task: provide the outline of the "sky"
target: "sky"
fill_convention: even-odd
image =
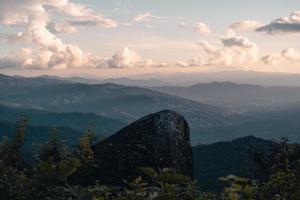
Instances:
[[[201,0],[77,0],[0,0],[0,73],[14,74],[30,76],[45,74],[51,74],[67,76],[76,75],[87,75],[111,77],[157,72],[165,73],[188,72],[207,72],[233,70],[243,70],[300,73],[300,9],[298,0],[254,0],[250,1],[230,0],[225,1],[215,0],[206,1]]]

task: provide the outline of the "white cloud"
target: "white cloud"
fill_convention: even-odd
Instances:
[[[198,67],[221,66],[231,66],[235,65],[242,66],[246,66],[251,65],[259,61],[259,50],[256,44],[246,38],[241,36],[237,36],[232,32],[229,36],[221,38],[220,37],[220,41],[212,43],[204,40],[201,41],[197,44],[203,49],[203,53],[189,60],[185,61],[178,61],[174,63],[168,63],[164,65],[158,65],[161,67],[173,66],[182,67]]]
[[[195,31],[197,31],[199,33],[207,35],[211,33],[211,31],[210,27],[206,24],[201,22],[197,22],[194,27]]]
[[[88,53],[83,52],[80,48],[75,45],[70,44],[66,44],[54,33],[61,32],[75,32],[78,26],[90,26],[115,27],[116,23],[112,20],[98,15],[91,9],[84,5],[73,3],[68,0],[25,0],[21,1],[17,0],[0,0],[0,24],[8,26],[19,26],[24,28],[25,31],[7,35],[7,39],[11,42],[17,42],[24,41],[32,43],[35,48],[34,49],[26,48],[21,49],[19,52],[14,52],[9,56],[0,59],[0,67],[35,68],[42,68],[61,69],[87,67],[94,67],[101,59]],[[61,22],[55,22],[51,17],[56,14],[65,16],[65,20]]]
[[[211,66],[214,65],[230,65],[232,62],[232,53],[229,49],[225,48],[218,47],[214,46],[208,42],[206,41],[201,41],[199,44],[199,46],[201,46],[206,54],[205,65]]]
[[[282,57],[292,62],[296,63],[300,63],[300,52],[298,52],[293,48],[289,48],[284,50],[281,52]]]
[[[267,65],[277,65],[282,62],[282,58],[280,54],[268,54],[270,55],[263,56],[261,59],[262,62]]]
[[[195,56],[195,57],[187,61],[179,61],[175,62],[175,64],[173,65],[180,67],[198,67],[207,65],[204,60],[203,57],[199,56]]]
[[[247,38],[239,36],[231,36],[229,37],[221,38],[221,42],[222,46],[216,46],[206,41],[201,41],[199,44],[202,48],[206,54],[205,61],[201,61],[203,65],[209,66],[216,65],[224,65],[226,66],[235,64],[242,65],[248,65],[253,63],[258,60],[259,50],[257,46],[254,42],[249,41]]]
[[[163,19],[165,18],[154,15],[153,14],[149,12],[144,12],[146,13],[142,13],[135,16],[134,19],[135,22],[147,22],[153,20],[158,20]]]
[[[117,26],[117,23],[113,20],[109,18],[106,18],[102,16],[96,14],[95,11],[82,4],[77,4],[70,2],[65,6],[59,7],[59,11],[70,16],[72,16],[72,18],[68,20],[65,21],[69,23],[69,25],[78,26],[101,26],[107,28],[112,28]]]
[[[201,56],[195,56],[194,58],[190,59],[188,63],[190,64],[188,65],[193,67],[194,66],[201,66],[206,65],[204,58]]]
[[[79,17],[75,20],[68,20],[60,21],[52,23],[49,25],[49,29],[54,33],[73,33],[78,31],[77,27],[97,26],[101,26],[105,28],[112,28],[117,27],[117,23],[110,19],[106,19],[101,17],[93,17],[89,18],[83,17]]]
[[[143,60],[135,51],[128,48],[129,47],[125,47],[120,51],[118,52],[109,59],[107,59],[106,63],[102,63],[102,66],[98,66],[101,67],[103,67],[103,65],[111,68],[124,68],[143,67],[148,67],[153,65],[153,62],[150,60]]]
[[[282,17],[273,21],[269,24],[261,27],[259,27],[255,30],[258,32],[265,32],[272,35],[279,34],[299,34],[300,32],[300,11],[297,11],[293,13],[288,17]]]
[[[77,27],[70,24],[69,22],[65,21],[60,21],[62,22],[58,22],[52,23],[48,26],[49,30],[53,33],[74,33],[78,31]]]
[[[249,30],[255,30],[255,29],[264,25],[263,23],[259,21],[249,20],[241,20],[243,21],[238,21],[233,23],[228,26],[229,29],[238,30],[246,31]]]
[[[190,63],[189,62],[181,61],[177,61],[176,63],[175,61],[175,66],[184,67],[190,67]]]
[[[7,56],[0,59],[0,68],[12,68],[18,66],[22,68],[23,67],[25,67],[25,65],[29,64],[33,61],[30,58],[30,56],[32,53],[31,49],[22,48],[19,52],[12,54],[11,56]]]
[[[222,38],[221,40],[224,46],[227,47],[232,48],[245,49],[257,51],[257,45],[253,42],[244,37],[240,36],[234,36],[230,37]]]
[[[294,64],[300,64],[300,52],[297,51],[293,48],[288,48],[283,50],[279,53],[275,53],[264,56],[260,59],[266,64],[271,65],[278,65],[283,63]]]

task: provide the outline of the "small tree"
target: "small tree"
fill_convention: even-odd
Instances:
[[[23,168],[25,163],[21,155],[21,148],[25,141],[25,133],[29,122],[29,118],[24,116],[22,116],[19,121],[18,121],[16,126],[14,135],[11,141],[6,137],[3,137],[2,141],[0,144],[0,164],[3,166],[10,166],[16,168]]]
[[[274,144],[272,151],[269,157],[265,162],[268,162],[269,164],[264,166],[271,166],[269,170],[270,173],[268,179],[263,183],[261,185],[259,189],[260,199],[271,199],[282,200],[289,199],[293,200],[300,199],[300,149],[299,145],[295,144],[290,144],[288,140],[285,138],[278,143]]]
[[[91,166],[95,166],[94,151],[93,153],[92,147],[93,141],[96,141],[95,124],[93,123],[89,125],[89,126],[82,137],[80,138],[75,150],[75,153],[78,157],[82,163]]]

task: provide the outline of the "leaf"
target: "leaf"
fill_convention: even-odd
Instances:
[[[149,167],[142,167],[139,169],[149,177],[152,178],[156,178],[157,177],[157,173],[153,168]]]
[[[140,184],[142,181],[142,177],[140,176],[137,178],[136,178],[134,182],[136,183],[134,184]]]

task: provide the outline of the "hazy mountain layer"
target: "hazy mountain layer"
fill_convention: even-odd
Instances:
[[[138,79],[122,77],[118,78],[102,79],[91,78],[87,78],[76,76],[69,77],[49,76],[42,76],[40,77],[55,79],[63,81],[75,83],[92,84],[100,84],[111,83],[123,85],[128,86],[150,87],[154,87],[168,85],[168,83],[158,79]]]
[[[126,123],[120,121],[90,113],[80,113],[76,112],[70,113],[57,113],[31,109],[27,108],[17,107],[11,107],[0,105],[0,120],[7,121],[14,123],[21,118],[19,116],[26,116],[30,118],[30,124],[34,126],[60,127],[59,126],[69,127],[78,131],[84,131],[88,127],[90,123],[95,123],[97,133],[102,134],[106,134],[110,135],[126,125]]]
[[[277,109],[278,106],[283,107],[294,106],[298,104],[300,105],[300,87],[265,87],[256,85],[242,84],[238,84],[230,82],[214,82],[212,83],[201,83],[187,87],[157,87],[152,89],[168,94],[186,98],[203,103],[207,103],[223,107],[228,108],[241,112],[256,110],[267,109],[271,110]]]
[[[251,135],[269,139],[278,138],[285,136],[289,137],[293,141],[299,141],[298,131],[300,127],[298,120],[300,116],[300,110],[295,105],[292,109],[288,108],[282,108],[272,112],[260,110],[237,115],[228,110],[206,104],[193,101],[143,88],[123,86],[112,84],[93,85],[74,83],[58,83],[47,85],[32,85],[22,86],[18,85],[0,88],[1,91],[8,90],[0,93],[0,101],[10,105],[33,108],[37,108],[46,112],[30,113],[36,124],[45,126],[62,125],[71,127],[77,130],[81,130],[86,127],[89,122],[96,121],[99,125],[101,131],[108,130],[115,131],[123,125],[118,121],[123,121],[127,123],[131,122],[143,116],[163,110],[174,110],[184,116],[187,120],[191,129],[191,140],[193,144],[202,143],[209,143],[219,141],[230,140],[239,137]],[[212,83],[214,84],[192,86],[191,88],[201,89],[205,95],[211,95],[216,99],[220,99],[223,95],[234,100],[235,96],[227,95],[234,93],[237,97],[243,98],[247,97],[252,103],[251,94],[247,90],[256,92],[262,90],[261,95],[264,95],[265,88],[260,86],[244,85],[238,85],[231,83]],[[15,120],[18,115],[16,111],[12,112],[14,117],[12,117],[10,111],[5,112],[1,111],[4,120],[8,119]],[[295,88],[287,88],[285,95],[289,98],[288,92],[297,97],[298,92],[291,92]],[[49,113],[46,111],[57,112],[67,112],[67,114],[61,114]],[[105,121],[106,118],[112,118],[118,120],[109,122]],[[9,82],[14,81],[14,77],[9,77],[12,79],[5,84],[10,85],[14,85]],[[282,87],[270,89],[277,91]],[[230,89],[219,89],[225,86]],[[83,114],[81,113],[95,113],[93,114]],[[105,117],[101,119],[98,115]],[[220,95],[220,97],[213,95]]]
[[[223,82],[231,81],[232,82],[244,84],[251,84],[269,86],[300,86],[300,74],[290,73],[261,72],[255,71],[223,71],[219,72],[196,73],[198,72],[190,73],[185,73],[163,74],[159,73],[147,74],[143,74],[134,76],[133,78],[140,79],[149,79],[153,78],[157,79],[162,80],[170,85],[183,86],[190,86],[199,83],[209,83],[214,81]]]
[[[122,86],[113,84],[93,85],[74,83],[63,84],[36,86],[35,87],[29,86],[25,88],[16,87],[8,92],[0,94],[0,101],[11,104],[42,109],[57,112],[85,112],[92,113],[124,121],[130,122],[148,114],[168,109],[174,110],[182,114],[188,121],[193,130],[199,130],[203,128],[210,128],[218,126],[222,126],[231,124],[239,117],[223,109],[177,97],[142,88]]]

